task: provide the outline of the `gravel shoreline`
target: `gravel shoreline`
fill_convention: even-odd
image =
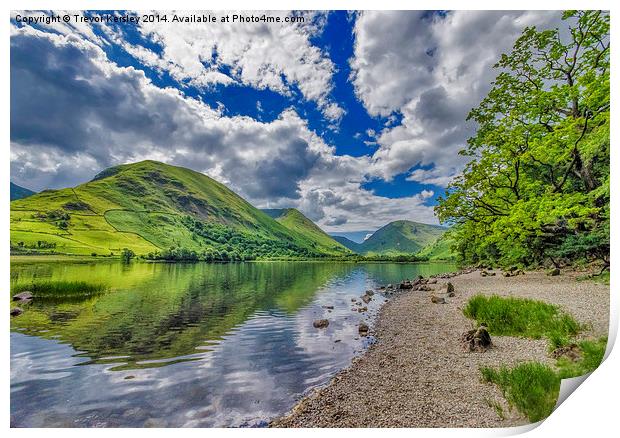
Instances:
[[[300,401],[288,415],[273,421],[270,427],[503,427],[527,424],[528,420],[515,410],[510,408],[496,385],[480,382],[479,366],[513,366],[521,362],[535,360],[553,365],[555,361],[549,357],[547,341],[498,336],[493,336],[493,347],[485,353],[470,353],[463,350],[460,343],[460,334],[473,327],[473,322],[465,317],[461,310],[469,298],[478,293],[538,299],[558,305],[580,322],[590,325],[579,337],[588,338],[606,336],[609,323],[609,286],[587,281],[577,281],[577,272],[551,277],[539,271],[513,277],[503,277],[498,270],[495,276],[482,277],[479,270],[447,279],[438,278],[438,283],[430,287],[437,289],[449,281],[455,286],[456,296],[447,299],[447,304],[433,304],[430,299],[433,291],[408,291],[393,297],[382,307],[372,333],[378,340],[367,352],[354,360],[350,367],[337,374],[327,386],[317,389]],[[498,412],[498,405],[504,414],[502,419]]]

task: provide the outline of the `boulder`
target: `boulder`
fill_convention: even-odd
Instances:
[[[434,295],[432,296],[431,297],[431,302],[437,304],[446,304],[447,302],[445,298]]]
[[[316,320],[313,322],[313,326],[316,328],[324,328],[328,327],[329,323],[330,322],[326,319],[318,319],[320,320]]]
[[[368,303],[370,302],[372,298],[371,297],[367,295],[363,295],[361,298],[363,302],[367,304]]]
[[[559,268],[556,268],[549,270],[547,273],[548,276],[556,276],[560,275],[560,270]]]
[[[367,336],[369,331],[369,326],[364,322],[360,322],[359,326],[358,327],[358,331],[361,336]]]
[[[437,283],[437,279],[436,278],[434,278],[430,280],[429,279],[428,284],[435,284]]]
[[[554,359],[558,359],[564,357],[573,362],[578,361],[582,356],[580,347],[576,344],[573,343],[568,345],[561,347],[556,348],[551,354]]]
[[[489,272],[485,270],[481,271],[481,276],[484,277],[490,276],[494,276],[497,274],[494,272]]]
[[[10,315],[13,316],[18,316],[22,314],[24,310],[18,307],[15,307],[10,310]]]
[[[28,291],[23,291],[13,296],[13,301],[29,301],[33,299],[33,295],[32,292]]]
[[[394,288],[393,284],[388,284],[387,287],[387,289],[393,289]]]
[[[413,284],[412,283],[407,281],[408,282],[401,282],[399,286],[399,289],[411,289],[413,288]]]
[[[421,291],[432,291],[433,289],[429,286],[425,284],[422,284],[416,288],[416,290]]]
[[[491,338],[489,334],[486,326],[482,325],[476,329],[473,329],[466,332],[461,336],[461,340],[463,347],[466,351],[473,352],[484,352],[491,347],[492,343]]]

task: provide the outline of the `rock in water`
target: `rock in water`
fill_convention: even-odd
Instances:
[[[369,326],[364,322],[360,322],[358,329],[360,335],[363,336],[367,336],[369,331]]]
[[[555,268],[549,271],[548,271],[547,275],[552,276],[556,276],[560,275],[560,270],[559,268]]]
[[[33,299],[33,294],[29,291],[23,291],[13,296],[13,301],[29,301]]]
[[[372,290],[367,290],[365,294],[369,296],[373,296],[374,295],[374,291]]]
[[[23,310],[21,308],[17,307],[10,309],[10,315],[13,316],[18,316],[22,314],[23,312]]]
[[[320,320],[316,320],[313,322],[313,326],[316,328],[325,328],[329,325],[329,321],[326,319],[318,319]]]
[[[465,350],[471,352],[484,352],[491,347],[492,343],[491,338],[489,334],[486,326],[482,325],[476,329],[473,329],[466,332],[461,336],[461,341]]]
[[[365,295],[361,296],[362,301],[367,304],[368,303],[371,301],[371,297],[368,295]]]

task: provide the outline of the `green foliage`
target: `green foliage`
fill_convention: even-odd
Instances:
[[[16,285],[12,289],[12,293],[16,293],[24,291],[28,291],[32,292],[34,298],[41,299],[74,298],[82,298],[92,296],[104,292],[108,289],[104,284],[96,283],[90,283],[82,281],[57,281],[38,281],[30,283],[24,283]]]
[[[604,337],[597,340],[581,341],[578,345],[582,357],[574,361],[566,357],[560,357],[556,363],[557,371],[546,365],[535,362],[525,363],[511,369],[504,367],[497,369],[485,367],[480,369],[484,381],[494,383],[499,386],[508,402],[524,414],[532,422],[540,421],[550,415],[557,401],[561,380],[567,378],[578,377],[593,371],[599,366],[603,359],[608,339]]]
[[[486,367],[480,369],[484,381],[498,384],[509,404],[515,407],[527,417],[530,422],[536,422],[542,420],[550,415],[557,401],[560,385],[560,379],[553,369],[545,365],[535,362],[528,362],[511,369],[503,367],[497,370]]]
[[[561,379],[576,377],[586,374],[595,370],[602,362],[606,350],[607,342],[607,337],[603,337],[597,340],[588,340],[577,343],[581,353],[581,357],[578,361],[573,361],[565,357],[560,357],[556,364],[559,370],[559,375]]]
[[[544,30],[526,28],[509,54],[504,54],[496,65],[500,71],[487,97],[469,115],[468,119],[478,123],[477,131],[461,154],[471,158],[462,175],[452,182],[436,208],[439,219],[455,225],[452,235],[459,258],[466,263],[483,263],[504,265],[538,265],[550,259],[553,263],[598,260],[609,263],[610,70],[609,57],[609,14],[599,11],[571,11],[563,15],[570,25],[570,38],[561,39],[558,29]]]
[[[126,263],[130,261],[131,259],[135,257],[135,252],[132,250],[127,248],[123,248],[121,252],[121,260]]]
[[[486,325],[491,335],[517,336],[538,339],[542,337],[549,337],[556,340],[562,336],[573,336],[579,332],[581,326],[568,314],[564,313],[556,306],[541,301],[519,298],[508,297],[476,295],[470,298],[463,310],[464,315]]]

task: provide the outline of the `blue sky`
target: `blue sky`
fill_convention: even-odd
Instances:
[[[144,159],[154,159],[199,170],[224,183],[259,207],[297,207],[328,232],[359,237],[399,218],[437,224],[432,208],[451,179],[460,173],[466,161],[457,154],[476,128],[465,121],[468,112],[485,96],[496,73],[491,66],[510,47],[526,25],[559,26],[558,12],[418,11],[357,12],[295,12],[305,18],[305,23],[209,24],[156,23],[122,24],[87,24],[77,21],[43,24],[23,24],[22,17],[50,16],[51,12],[12,12],[11,56],[11,180],[34,190],[72,186],[87,181],[104,167]],[[272,12],[267,15],[284,18],[294,13]],[[134,13],[107,11],[120,16]],[[220,19],[226,12],[210,13]]]

